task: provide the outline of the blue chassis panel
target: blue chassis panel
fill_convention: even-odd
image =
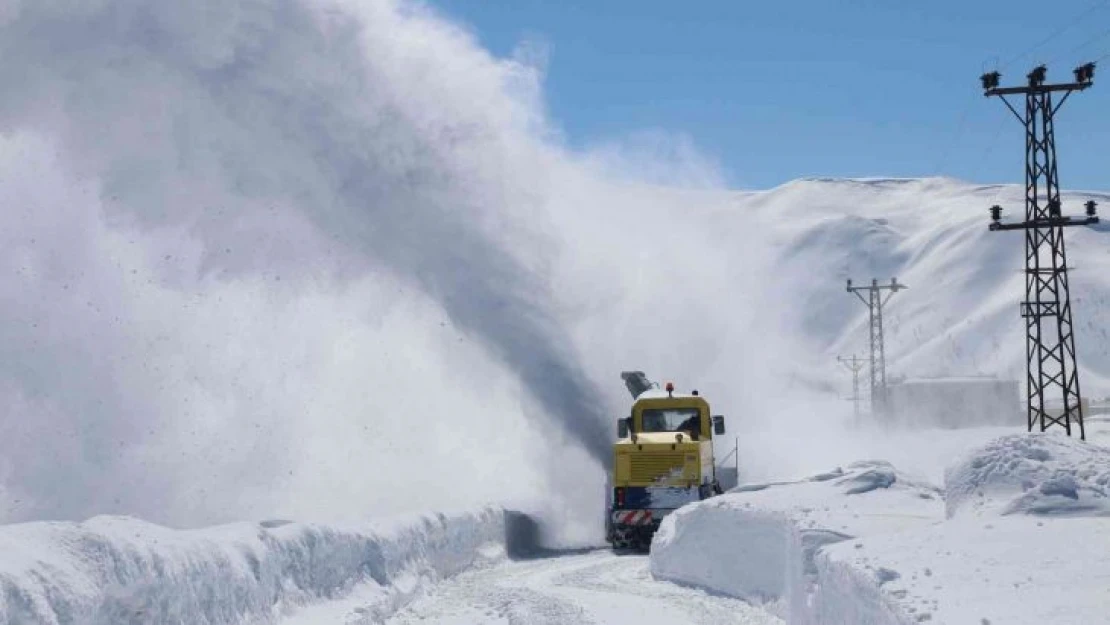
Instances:
[[[713,495],[712,487],[708,485],[697,487],[684,488],[680,487],[622,487],[625,493],[623,505],[617,505],[616,489],[614,489],[611,500],[613,505],[611,510],[653,509],[664,509],[671,510],[692,502],[705,499]],[[685,497],[679,496],[679,491],[684,491]]]

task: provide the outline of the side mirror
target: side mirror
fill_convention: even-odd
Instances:
[[[618,430],[618,438],[625,438],[629,436],[630,424],[630,418],[621,418],[617,420]]]
[[[721,435],[725,434],[725,428],[724,417],[720,415],[712,416],[712,421],[715,435]]]

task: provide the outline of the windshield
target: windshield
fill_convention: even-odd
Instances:
[[[671,432],[684,431],[691,432],[695,438],[700,429],[699,409],[695,408],[672,408],[668,409],[644,409],[642,415],[642,427],[644,432]]]

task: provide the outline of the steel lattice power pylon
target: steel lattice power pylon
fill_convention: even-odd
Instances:
[[[859,373],[862,369],[865,361],[853,354],[850,358],[845,358],[838,355],[837,360],[852,373],[852,395],[849,399],[853,401],[854,411],[854,417],[858,422],[860,415],[860,397]]]
[[[885,351],[882,314],[884,306],[897,291],[909,287],[898,283],[896,278],[892,278],[890,284],[880,285],[875,278],[869,286],[853,286],[851,279],[847,280],[847,291],[856,295],[869,309],[870,351],[870,395],[872,415],[885,413],[886,403],[886,382]],[[868,291],[868,297],[864,298],[860,291]],[[883,297],[884,290],[891,291]]]
[[[1019,307],[1026,326],[1027,382],[1027,427],[1030,432],[1037,423],[1042,432],[1054,425],[1062,426],[1070,437],[1073,422],[1078,426],[1080,438],[1085,438],[1067,269],[1067,261],[1063,227],[1098,223],[1094,201],[1086,202],[1086,217],[1062,216],[1061,209],[1053,117],[1072,92],[1084,90],[1092,85],[1095,64],[1090,63],[1074,69],[1075,82],[1045,85],[1046,69],[1041,65],[1028,74],[1026,86],[999,88],[999,72],[984,74],[981,79],[985,95],[999,97],[1024,126],[1026,135],[1025,166],[1025,220],[1017,223],[1001,223],[1001,206],[990,207],[992,231],[1021,229],[1025,231],[1025,300]],[[1059,417],[1049,413],[1045,399],[1054,395],[1062,400]],[[1006,95],[1025,95],[1024,114],[1020,113],[1007,99]],[[1053,103],[1053,93],[1063,93],[1058,103]]]

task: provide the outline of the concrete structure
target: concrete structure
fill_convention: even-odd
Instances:
[[[892,422],[910,427],[932,427],[959,428],[989,425],[1009,425],[1022,422],[1023,403],[1019,381],[985,377],[962,377],[925,378],[907,379],[887,387]]]

